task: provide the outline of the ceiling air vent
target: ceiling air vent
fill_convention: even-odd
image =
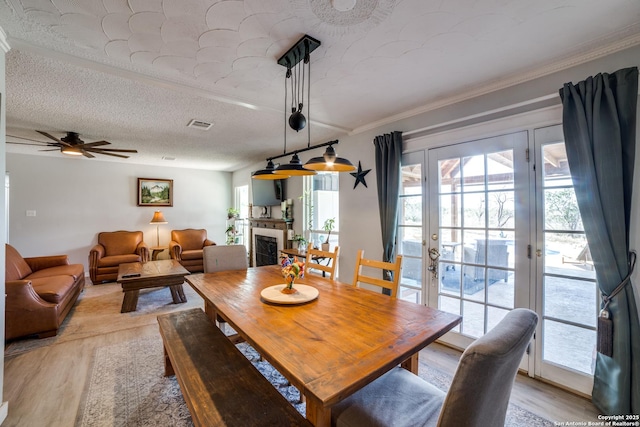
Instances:
[[[204,130],[208,130],[212,127],[213,123],[200,120],[193,119],[188,123],[187,127],[190,127],[199,129]]]
[[[163,156],[162,159],[168,161],[173,161],[177,159],[175,157]]]

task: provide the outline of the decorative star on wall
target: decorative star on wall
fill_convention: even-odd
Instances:
[[[368,188],[365,179],[366,174],[370,172],[372,170],[370,169],[362,171],[361,163],[359,160],[358,164],[358,168],[357,172],[353,172],[349,174],[356,178],[353,189],[354,188],[355,189],[360,182],[366,187]]]

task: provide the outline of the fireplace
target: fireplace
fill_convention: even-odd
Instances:
[[[251,259],[251,266],[272,265],[279,263],[280,250],[288,248],[288,235],[291,230],[291,226],[292,220],[270,219],[260,218],[260,219],[250,219],[251,230],[250,247]],[[257,260],[260,256],[260,261]],[[263,239],[267,237],[270,239]],[[258,242],[259,238],[261,242]]]
[[[255,266],[271,265],[278,264],[278,245],[277,238],[261,235],[256,235],[255,238],[256,241],[255,246],[255,259],[256,261]]]

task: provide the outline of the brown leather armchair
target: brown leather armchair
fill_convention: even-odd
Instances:
[[[172,230],[169,250],[171,258],[178,260],[185,269],[192,273],[204,271],[203,264],[203,247],[217,244],[207,238],[207,233],[205,229],[186,229],[184,230]]]
[[[84,287],[85,281],[83,264],[70,264],[67,255],[58,255],[23,258],[17,250],[10,245],[6,244],[5,271],[5,288],[6,298],[5,321],[5,336],[6,340],[32,335],[42,338],[56,335],[61,324],[74,305]]]
[[[98,243],[90,250],[89,257],[89,272],[92,283],[97,284],[106,281],[115,281],[117,278],[119,265],[122,263],[145,262],[149,261],[149,251],[148,247],[143,240],[143,233],[140,231],[125,231],[122,230],[113,232],[102,232],[98,234]]]

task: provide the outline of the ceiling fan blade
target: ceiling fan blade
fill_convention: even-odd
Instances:
[[[88,158],[94,158],[96,157],[92,155],[92,154],[87,151],[83,150],[81,150],[83,156],[87,157]]]
[[[106,145],[110,145],[111,143],[107,141],[98,141],[94,142],[81,144],[84,148],[88,147],[92,147]]]
[[[5,135],[8,137],[24,140],[41,144],[45,144],[50,146],[54,146],[54,143],[43,141],[34,140],[30,138],[27,138],[18,136],[10,135]],[[17,144],[21,144],[18,142],[13,142],[7,141],[7,143]]]
[[[44,152],[49,152],[56,151],[60,151],[60,148],[55,148],[55,149],[39,150],[37,151]]]
[[[98,152],[121,152],[134,153],[138,153],[138,151],[134,149],[109,149],[98,148],[94,149],[91,149],[91,151]]]
[[[67,146],[69,146],[69,144],[57,138],[46,132],[36,130],[36,132],[37,132],[46,137],[55,141],[60,144]]]
[[[122,155],[99,151],[93,151],[98,154],[99,154],[112,156],[122,158],[129,158],[129,156]]]
[[[55,144],[43,142],[37,143],[26,143],[18,142],[6,141],[7,144],[21,145],[32,146],[37,146],[41,147],[46,146],[56,146],[57,148],[57,145]]]

